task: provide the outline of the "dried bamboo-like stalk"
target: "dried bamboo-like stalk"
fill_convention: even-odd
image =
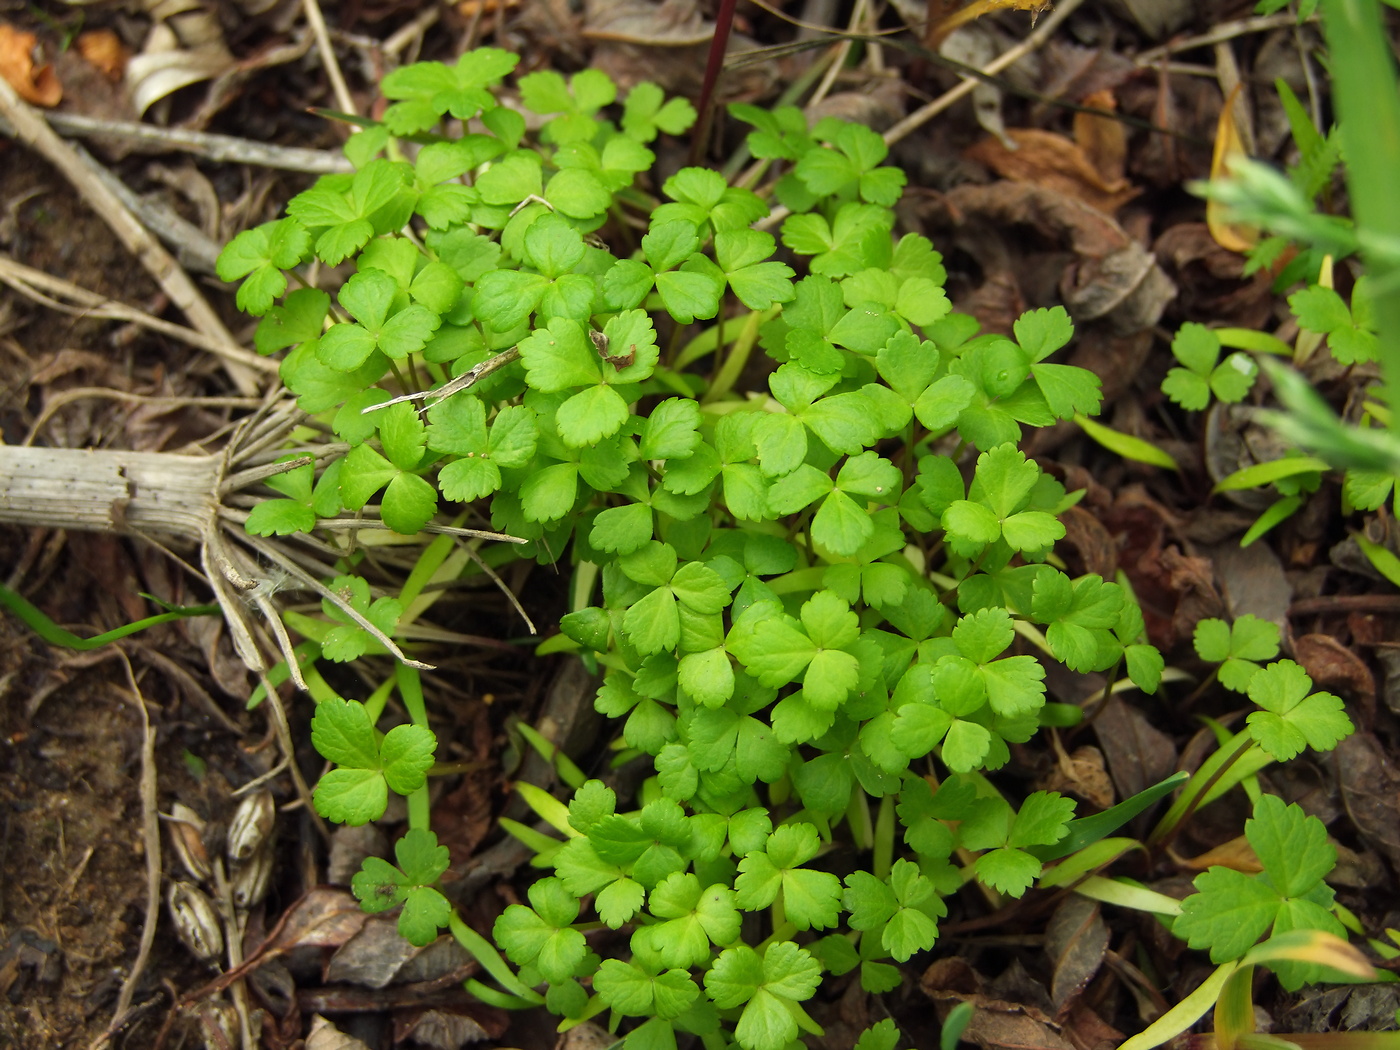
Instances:
[[[191,456],[148,452],[0,446],[0,523],[172,537],[198,544],[217,515],[224,460],[219,456]]]

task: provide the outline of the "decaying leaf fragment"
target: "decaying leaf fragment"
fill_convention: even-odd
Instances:
[[[35,67],[34,54],[38,38],[32,33],[21,31],[7,23],[0,23],[0,74],[26,102],[47,107],[56,106],[63,97],[62,86],[52,66],[45,64]]]
[[[1032,128],[1007,129],[1006,136],[1016,147],[1013,151],[995,138],[984,139],[967,149],[967,155],[1005,178],[1048,188],[1082,201],[1107,214],[1112,214],[1141,192],[1122,178],[1108,179],[1096,168],[1079,144],[1059,134]]]
[[[119,82],[124,74],[131,55],[116,33],[108,29],[100,29],[82,33],[76,39],[75,46],[81,56],[111,81]]]

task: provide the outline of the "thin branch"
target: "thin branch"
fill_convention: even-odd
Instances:
[[[281,566],[308,588],[327,600],[383,645],[394,657],[407,666],[425,670],[433,670],[433,665],[409,658],[393,640],[331,588],[308,573],[290,557],[275,546],[249,534],[237,537],[269,560]]]
[[[432,390],[410,393],[368,406],[361,410],[361,414],[369,414],[396,404],[421,400],[437,402],[466,389],[519,358],[519,347],[512,347],[479,364],[440,387]]]
[[[501,533],[442,525],[430,522],[421,527],[421,531],[467,538],[485,539],[516,544],[525,544],[530,540]],[[368,529],[388,530],[389,526],[377,519],[353,518],[319,519],[316,527],[335,530]]]
[[[1173,54],[1214,45],[1242,36],[1300,24],[1294,13],[1281,13],[1273,15],[1242,19],[1223,23],[1201,35],[1176,39],[1137,55],[1133,61],[1139,67],[1153,66],[1163,58]],[[1314,15],[1302,21],[1309,23],[1318,21],[1318,17]]]
[[[475,549],[468,548],[468,554],[478,566],[495,584],[498,588],[507,598],[526,624],[531,635],[538,635],[535,625],[512,590],[508,587],[504,581]]]
[[[301,454],[295,459],[281,462],[277,462],[247,469],[227,476],[223,479],[219,487],[219,494],[223,496],[269,478],[286,473],[306,465],[315,463],[317,458],[309,454]]]
[[[129,659],[124,651],[119,647],[114,650],[122,662],[133,701],[140,715],[143,732],[139,789],[141,803],[143,843],[146,856],[146,908],[137,955],[119,993],[112,1020],[102,1034],[90,1044],[90,1050],[106,1045],[126,1020],[137,987],[150,955],[159,920],[161,869],[161,853],[155,748],[156,734]]]
[[[323,66],[330,81],[337,104],[343,112],[353,115],[357,112],[331,43],[324,18],[318,0],[303,0],[303,11],[312,30]]]
[[[106,168],[82,146],[75,143],[70,147],[97,180],[104,184],[144,226],[166,244],[183,266],[197,273],[213,276],[217,271],[217,260],[223,246],[216,242],[200,227],[190,222],[160,197],[144,197],[128,187],[117,175]]]
[[[80,400],[91,398],[106,398],[159,408],[174,409],[188,407],[211,407],[256,408],[262,399],[238,397],[191,397],[168,395],[144,395],[112,388],[98,387],[79,387],[58,392],[48,399],[21,444],[30,447],[44,425],[62,407]]]
[[[260,611],[271,629],[278,649],[288,666],[289,674],[297,689],[305,693],[308,689],[294,651],[294,647],[279,612],[270,599],[273,589],[268,579],[252,561],[241,551],[235,548],[227,548],[227,555],[236,562],[240,573],[256,582],[248,592],[248,596]]]
[[[265,143],[219,134],[134,122],[110,121],[68,112],[48,112],[45,117],[55,130],[67,136],[104,139],[118,139],[156,149],[150,152],[179,151],[220,163],[236,163],[311,174],[350,173],[355,169],[342,153]],[[0,134],[15,136],[14,126],[0,119]]]

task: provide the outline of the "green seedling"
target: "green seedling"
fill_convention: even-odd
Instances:
[[[1032,429],[1096,413],[1100,383],[1090,372],[1053,360],[1074,334],[1063,308],[1030,311],[1003,337],[950,309],[941,257],[924,237],[892,234],[903,177],[868,128],[740,107],[754,155],[773,160],[774,182],[753,191],[692,167],[656,184],[651,141],[687,130],[693,112],[644,84],[622,99],[602,73],[532,74],[515,82],[522,104],[542,119],[537,134],[497,98],[516,56],[482,48],[449,65],[411,65],[384,80],[391,107],[346,143],[356,173],[324,177],[288,205],[288,216],[235,238],[220,263],[260,322],[258,349],[281,352],[283,382],[349,449],[287,472],[274,507],[250,518],[253,531],[300,531],[348,511],[402,536],[474,510],[499,531],[474,563],[444,535],[428,543],[401,593],[373,593],[347,560],[322,616],[292,621],[328,660],[376,653],[423,613],[431,584],[519,558],[574,566],[571,604],[549,651],[575,651],[603,673],[594,706],[618,724],[617,764],[638,763],[641,786],[634,800],[563,760],[540,733],[521,733],[571,787],[566,802],[531,784],[517,787],[542,824],[505,822],[547,874],[495,922],[495,945],[463,923],[434,886],[443,871],[424,786],[435,747],[416,670],[406,663],[363,704],[322,696],[312,741],[335,765],[316,788],[317,809],[337,822],[375,820],[391,791],[407,795],[409,831],[390,863],[366,864],[354,887],[370,908],[400,906],[403,934],[421,945],[446,927],[490,977],[467,983],[477,999],[510,1009],[544,1002],[566,1028],[599,1017],[633,1050],[670,1050],[687,1034],[709,1049],[782,1050],[822,1030],[806,1009],[826,975],[852,974],[872,994],[898,986],[901,964],[936,948],[947,897],[967,886],[997,904],[1074,863],[1089,877],[1130,848],[1105,839],[1175,782],[1078,821],[1071,800],[1049,791],[1004,793],[986,777],[1047,725],[1073,725],[1080,709],[1046,701],[1046,661],[1154,693],[1164,672],[1135,601],[1118,582],[1065,574],[1053,553],[1074,496],[1015,446]],[[1278,752],[1340,732],[1339,715],[1283,669],[1258,692],[1257,746]],[[354,267],[335,295],[302,286],[319,263]],[[410,723],[377,728],[396,690]],[[790,209],[775,237],[760,228],[775,199]],[[897,1033],[877,1025],[861,1046],[889,1050]],[[462,137],[447,135],[443,118],[474,124]],[[944,1029],[955,1042],[966,1014]]]
[[[1307,748],[1327,752],[1354,730],[1340,699],[1327,692],[1312,692],[1312,680],[1300,665],[1290,660],[1274,660],[1279,650],[1280,631],[1276,625],[1247,614],[1230,624],[1214,618],[1199,622],[1193,640],[1200,659],[1219,665],[1196,692],[1198,696],[1216,679],[1229,690],[1246,694],[1257,708],[1246,716],[1246,728],[1235,734],[1220,730],[1221,747],[1204,762],[1151,833],[1150,844],[1168,843],[1197,808],[1209,803],[1272,762],[1291,760]]]
[[[1124,1050],[1150,1050],[1186,1030],[1214,1007],[1217,1045],[1274,1050],[1295,1044],[1286,1037],[1256,1036],[1252,990],[1255,967],[1265,964],[1290,992],[1316,981],[1375,981],[1383,978],[1345,938],[1347,933],[1330,887],[1324,881],[1337,861],[1323,822],[1271,795],[1260,795],[1244,833],[1263,871],[1253,875],[1217,865],[1195,878],[1195,893],[1185,898],[1172,922],[1173,932],[1196,948],[1207,949],[1218,968],[1197,990],[1139,1034],[1123,1044]],[[1308,1046],[1348,1045],[1345,1040],[1323,1036]],[[1362,1045],[1381,1047],[1395,1044],[1389,1036]]]

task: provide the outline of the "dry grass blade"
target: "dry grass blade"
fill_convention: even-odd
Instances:
[[[163,320],[129,305],[103,297],[66,280],[22,264],[0,252],[0,282],[34,302],[56,311],[75,316],[94,317],[135,324],[198,348],[219,355],[240,366],[268,375],[277,374],[278,362],[257,355],[215,335]],[[53,296],[68,300],[63,302]]]

